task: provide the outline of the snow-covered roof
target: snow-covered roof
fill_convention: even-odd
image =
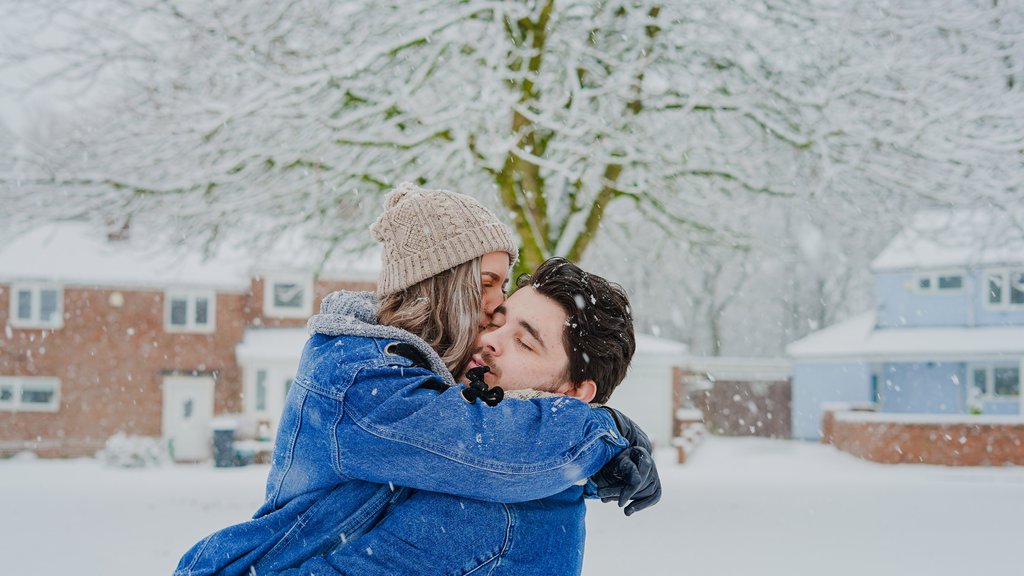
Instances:
[[[875,329],[875,313],[867,312],[812,334],[787,346],[787,353],[795,359],[806,360],[899,360],[977,359],[997,357],[1016,358],[1024,354],[1024,327],[996,326],[974,327],[924,327]]]
[[[381,267],[381,254],[378,248],[355,253],[339,248],[334,249],[327,260],[321,264],[324,254],[324,247],[317,247],[297,229],[292,233],[277,239],[269,250],[261,251],[258,259],[251,259],[253,272],[259,273],[276,271],[287,268],[310,271],[319,268],[319,277],[348,280],[377,280]],[[368,231],[365,240],[369,242],[370,236]]]
[[[298,362],[309,335],[305,327],[300,328],[250,328],[245,331],[243,339],[236,347],[236,356],[242,364],[248,360],[273,361],[292,363]]]
[[[645,355],[684,356],[688,351],[688,347],[684,343],[647,334],[636,334],[636,353]]]
[[[1015,225],[1013,213],[978,210],[934,210],[922,212],[914,216],[910,224],[895,237],[871,264],[874,271],[887,271],[917,269],[932,269],[969,266],[1024,263],[1024,230],[1019,227],[1023,221],[1018,213]]]
[[[275,270],[302,270],[311,272],[317,267],[319,255],[296,240],[279,242],[273,250],[257,253],[225,242],[213,255],[206,257],[198,250],[175,245],[168,235],[133,233],[127,239],[111,241],[103,230],[84,223],[65,222],[43,225],[17,237],[0,248],[0,282],[25,281],[48,281],[74,285],[121,287],[151,287],[182,286],[242,290],[249,286],[252,276]],[[379,255],[371,254],[355,257],[340,256],[329,261],[319,276],[357,280],[375,279],[379,270]]]
[[[41,226],[22,235],[0,248],[0,281],[34,280],[100,286],[147,287],[175,285],[244,289],[251,282],[246,272],[247,263],[238,258],[223,257],[204,260],[199,254],[156,248],[135,238],[122,241],[109,241],[103,231],[83,223],[61,223]]]

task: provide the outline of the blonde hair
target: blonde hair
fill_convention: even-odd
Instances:
[[[451,373],[458,378],[470,360],[478,332],[482,305],[481,265],[478,257],[411,285],[405,289],[382,297],[379,304],[378,319],[379,324],[401,328],[421,338],[438,353]]]

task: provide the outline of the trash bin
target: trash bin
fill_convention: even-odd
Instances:
[[[210,424],[213,431],[213,450],[215,467],[232,467],[238,465],[235,453],[235,431],[237,428],[237,421],[225,418],[217,418]]]

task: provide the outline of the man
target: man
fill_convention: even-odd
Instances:
[[[602,496],[593,483],[572,487],[552,496],[522,503],[487,502],[427,491],[414,492],[362,537],[284,574],[348,575],[423,574],[551,575],[580,574],[582,567],[585,509],[583,496]],[[543,264],[533,276],[520,278],[517,291],[494,312],[492,323],[482,335],[470,368],[487,366],[486,383],[509,390],[495,410],[529,397],[561,395],[566,398],[545,408],[554,414],[563,407],[572,408],[576,402],[605,402],[624,377],[636,346],[628,300],[621,288],[562,259],[554,258]],[[660,483],[652,482],[637,494],[626,515],[657,502],[661,495]],[[650,455],[638,450],[633,461],[637,470],[651,470]],[[611,411],[624,434],[633,433],[632,425]],[[602,474],[616,476],[616,470],[602,470]]]

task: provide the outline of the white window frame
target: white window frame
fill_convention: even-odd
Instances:
[[[168,289],[164,295],[164,328],[167,333],[213,333],[216,329],[216,292],[211,290]],[[185,299],[187,303],[186,308],[186,325],[171,324],[172,299]],[[207,317],[209,321],[205,324],[197,324],[195,319],[196,301],[201,298],[206,298],[208,303]]]
[[[10,286],[9,305],[9,324],[14,328],[30,328],[51,329],[62,328],[64,324],[64,302],[63,287],[50,283],[15,283]],[[53,319],[48,322],[41,321],[41,294],[42,290],[52,290],[56,292],[56,311]],[[31,307],[29,319],[23,319],[18,317],[18,302],[19,292],[26,290],[31,291]]]
[[[984,392],[979,396],[979,400],[987,402],[1016,402],[1020,401],[1020,393],[1016,396],[999,396],[994,394],[994,370],[997,368],[1018,368],[1018,391],[1024,386],[1024,373],[1020,372],[1020,364],[1000,362],[998,363],[980,363],[968,364],[968,390],[975,389],[975,370],[984,370],[986,374],[986,384]]]
[[[1024,310],[1024,304],[1014,304],[1010,302],[1011,292],[1010,282],[1011,274],[1018,273],[1016,274],[1024,273],[1024,268],[1000,268],[996,269],[988,269],[983,272],[982,279],[984,288],[981,292],[983,300],[983,305],[985,309],[999,311],[1011,311]],[[992,303],[989,299],[989,279],[994,276],[999,276],[1001,285],[1001,299],[999,303]]]
[[[965,292],[968,280],[968,276],[965,271],[959,270],[938,270],[935,271],[915,273],[913,277],[913,289],[915,293],[930,295],[952,295],[961,294]],[[953,289],[939,289],[939,277],[959,276],[961,279],[961,287]],[[921,279],[929,279],[930,283],[930,288],[921,288],[920,283]]]
[[[243,412],[260,422],[264,422],[269,425],[268,431],[272,437],[276,433],[285,404],[288,391],[294,380],[296,366],[291,363],[269,362],[244,365],[243,404]],[[261,409],[258,405],[259,396],[258,391],[260,378],[260,372],[264,373],[264,395],[265,404]]]
[[[265,415],[268,411],[267,409],[269,397],[269,381],[270,371],[265,368],[260,368],[255,371],[254,394],[254,413]]]
[[[283,275],[264,275],[264,286],[263,313],[265,317],[282,318],[307,318],[312,314],[313,282],[311,276],[295,274]],[[284,307],[276,305],[273,297],[275,284],[295,284],[301,287],[303,304],[301,308]]]
[[[13,388],[13,397],[9,400],[4,400],[0,396],[0,411],[33,412],[59,412],[61,401],[61,383],[59,379],[51,377],[0,376],[0,386]],[[45,404],[23,402],[22,398],[26,385],[33,386],[43,385],[53,390],[51,401]]]

